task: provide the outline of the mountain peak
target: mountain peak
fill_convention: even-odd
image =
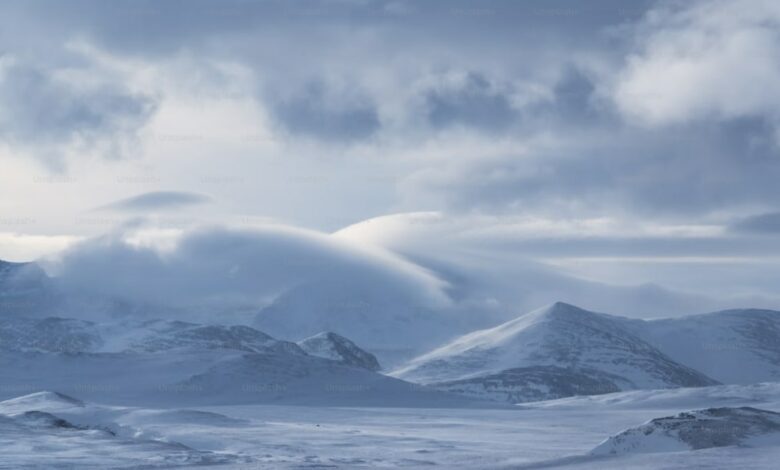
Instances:
[[[298,342],[298,344],[307,354],[337,361],[349,365],[364,368],[369,370],[376,371],[381,369],[379,362],[374,355],[362,349],[350,340],[334,332],[322,332]]]
[[[557,301],[547,307],[543,309],[546,315],[569,315],[574,314],[593,313],[588,311],[574,305],[561,301]]]
[[[396,377],[429,384],[451,391],[464,390],[471,394],[476,389],[511,400],[523,400],[537,395],[526,393],[529,388],[550,390],[562,380],[586,384],[591,392],[605,393],[609,391],[643,388],[657,388],[710,385],[716,382],[700,373],[676,362],[636,335],[626,322],[626,318],[591,312],[563,302],[556,302],[493,328],[470,333],[411,361],[393,373]],[[503,391],[497,390],[496,383],[502,383]]]
[[[547,324],[561,322],[568,323],[573,322],[577,323],[595,321],[605,315],[586,310],[568,303],[559,301],[547,306],[536,309],[520,316],[503,324],[488,330],[482,330],[485,332],[493,332],[495,338],[499,336],[504,337],[513,335],[535,324]]]

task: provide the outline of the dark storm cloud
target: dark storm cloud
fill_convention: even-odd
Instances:
[[[58,71],[31,65],[10,63],[3,67],[0,76],[0,137],[7,142],[33,146],[50,145],[66,145],[77,139],[86,144],[99,139],[121,139],[133,135],[152,113],[155,106],[154,101],[148,97],[132,93],[119,84],[109,83],[94,85],[84,85],[73,80],[69,81],[58,79],[53,75]]]
[[[596,85],[593,78],[589,77],[577,67],[569,66],[563,72],[553,88],[553,102],[548,104],[544,112],[554,114],[558,121],[574,121],[582,125],[592,125],[599,121],[612,118],[612,116],[604,116],[604,112],[595,105],[594,98],[596,91]]]
[[[458,125],[463,125],[477,128],[491,132],[503,130],[514,122],[517,116],[507,95],[498,90],[482,75],[478,73],[469,73],[463,82],[456,86],[438,90],[429,91],[426,96],[426,103],[428,110],[428,118],[435,127],[442,128]]]
[[[292,97],[278,101],[270,99],[270,107],[272,114],[284,129],[295,135],[302,135],[330,141],[350,141],[368,138],[380,128],[380,121],[375,107],[364,98],[345,98],[333,93],[329,95],[325,84],[318,82],[309,84]]]

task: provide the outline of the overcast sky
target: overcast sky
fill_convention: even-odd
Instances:
[[[780,3],[774,0],[686,1],[369,1],[76,1],[4,1],[0,6],[0,259],[24,260],[54,253],[74,242],[144,220],[163,232],[203,224],[249,226],[281,224],[329,233],[374,217],[370,230],[352,230],[349,235],[404,252],[407,243],[454,241],[471,250],[518,253],[580,277],[611,283],[652,283],[697,292],[776,296],[780,283]]]

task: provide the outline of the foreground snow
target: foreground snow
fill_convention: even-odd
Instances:
[[[594,452],[609,436],[620,436],[652,420],[676,415],[689,409],[690,400],[697,400],[702,408],[727,401],[735,409],[744,406],[780,411],[780,384],[765,384],[753,387],[723,386],[681,390],[640,391],[601,395],[597,404],[584,398],[532,403],[510,409],[356,408],[259,405],[156,409],[101,405],[53,392],[41,392],[0,402],[0,468],[181,468],[206,466],[219,469],[306,468],[517,468],[612,469],[635,468],[775,468],[780,455],[780,442],[776,439],[751,439],[723,443],[726,447],[690,450],[693,446],[676,445],[656,446],[653,454]],[[755,417],[756,412],[737,411],[738,419]],[[684,415],[678,421],[686,426],[692,419]],[[761,416],[775,417],[774,413],[757,412]],[[730,413],[720,413],[719,419],[724,420]]]

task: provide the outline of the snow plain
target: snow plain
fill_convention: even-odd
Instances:
[[[673,415],[691,408],[692,401],[699,406],[748,406],[780,412],[780,384],[762,384],[753,386],[720,386],[691,389],[636,391],[525,404],[508,409],[428,408],[362,408],[258,405],[155,409],[102,405],[70,399],[51,393],[38,393],[0,403],[0,468],[121,468],[125,469],[202,467],[221,469],[388,468],[460,468],[467,469],[542,468],[585,469],[666,468],[775,468],[780,455],[780,438],[776,435],[766,436],[760,444],[695,450],[663,449],[659,452],[604,456],[590,453],[607,438],[655,418]],[[23,416],[33,410],[68,422],[71,427],[53,426]]]

